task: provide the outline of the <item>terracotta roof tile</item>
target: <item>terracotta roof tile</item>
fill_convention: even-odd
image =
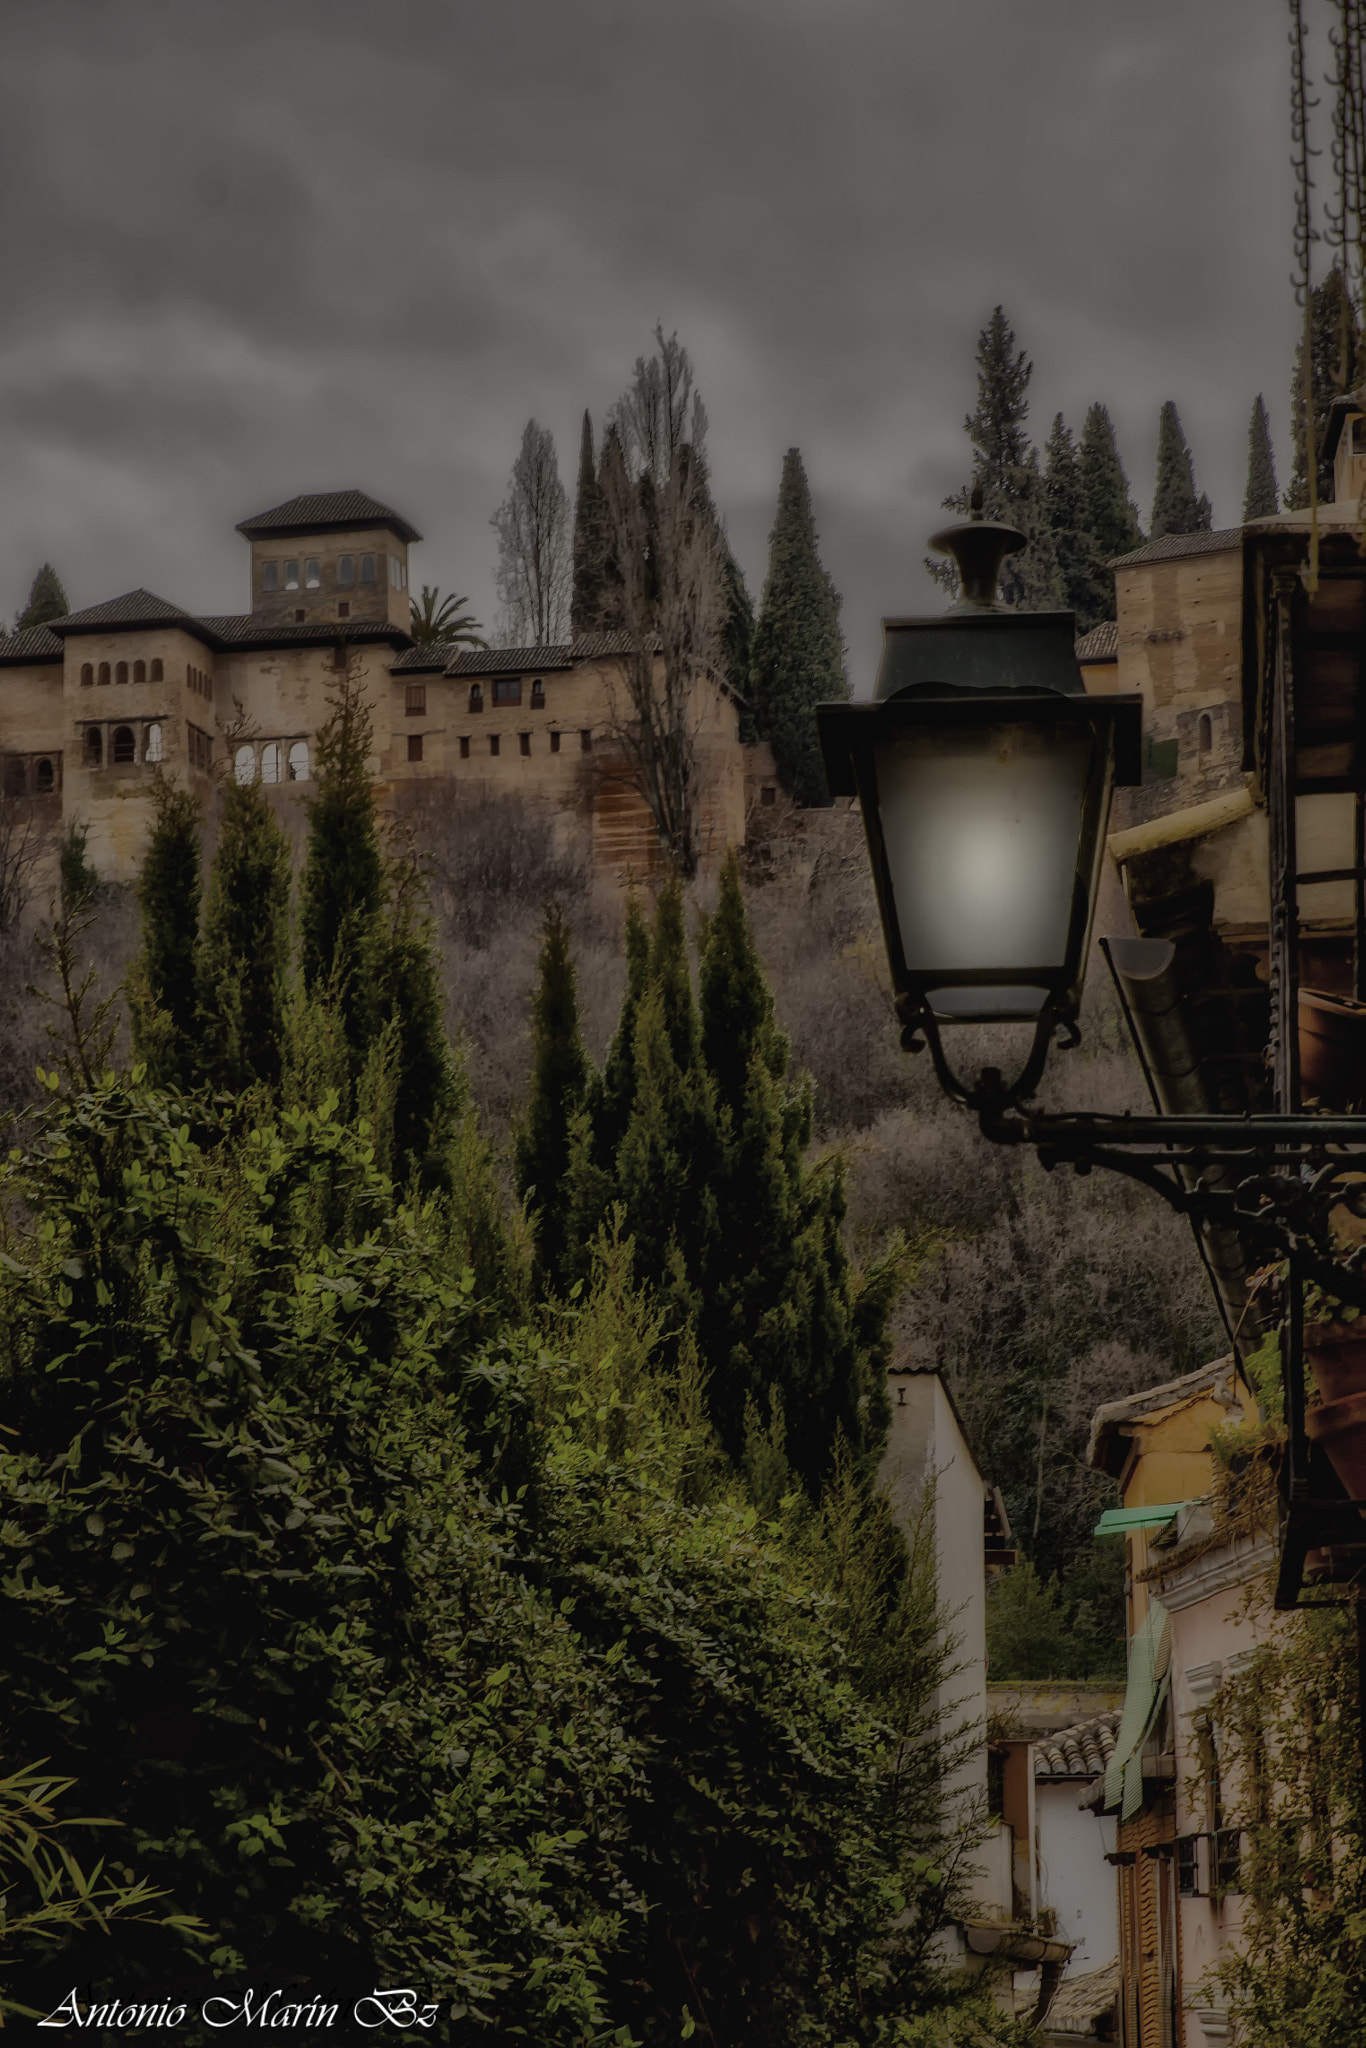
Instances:
[[[1035,1778],[1072,1778],[1098,1776],[1104,1771],[1114,1750],[1122,1709],[1116,1708],[1089,1720],[1075,1724],[1035,1744]]]
[[[1099,624],[1075,643],[1075,655],[1078,663],[1092,663],[1117,658],[1118,646],[1117,621],[1111,620]]]

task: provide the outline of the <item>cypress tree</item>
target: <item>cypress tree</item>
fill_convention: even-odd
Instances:
[[[1094,543],[1078,454],[1061,412],[1055,418],[1046,449],[1044,491],[1052,537],[1063,585],[1063,601],[1075,613],[1078,634],[1084,634],[1113,614],[1113,583]]]
[[[134,1055],[146,1068],[150,1084],[174,1089],[194,1087],[202,1069],[198,1030],[197,969],[201,869],[200,812],[192,793],[159,774],[152,785],[155,817],[138,885],[143,943],[129,976],[128,989]]]
[[[593,431],[590,413],[584,409],[573,533],[573,583],[571,607],[571,633],[575,638],[599,631],[602,612],[606,546],[606,515],[594,461]]]
[[[1329,410],[1338,393],[1353,390],[1366,372],[1366,352],[1352,299],[1340,268],[1335,265],[1322,284],[1312,289],[1310,299],[1311,374],[1318,502],[1331,502],[1333,491],[1333,466],[1323,455]],[[1297,346],[1291,400],[1294,441],[1294,465],[1284,504],[1287,510],[1305,510],[1309,503],[1305,443],[1304,366],[1305,339],[1303,329]]]
[[[1196,495],[1192,460],[1174,402],[1166,401],[1160,413],[1156,484],[1151,525],[1151,538],[1155,540],[1168,535],[1181,535],[1210,530],[1213,521],[1208,497]]]
[[[818,702],[849,697],[839,619],[840,598],[819,559],[809,488],[798,448],[791,448],[785,456],[770,546],[768,573],[752,645],[749,692],[755,731],[771,744],[780,779],[800,805],[823,805],[830,801],[812,710]]]
[[[205,1072],[215,1084],[237,1094],[257,1081],[274,1087],[281,1077],[290,948],[289,911],[291,877],[289,848],[261,784],[233,781],[224,790],[217,849],[211,869],[198,963],[198,1030]]]
[[[1117,446],[1112,422],[1105,406],[1095,402],[1089,409],[1081,437],[1079,455],[1081,481],[1086,500],[1091,538],[1102,565],[1143,545],[1144,537]],[[1108,618],[1114,616],[1113,578],[1107,574]]]
[[[1002,600],[1027,610],[1055,609],[1065,603],[1065,585],[1058,561],[1043,478],[1025,427],[1028,411],[1028,388],[1033,370],[999,304],[979,335],[976,354],[978,392],[976,408],[963,422],[974,451],[971,479],[964,488],[944,501],[946,508],[966,513],[978,488],[986,518],[1016,525],[1026,536],[1026,546],[1005,560],[999,582]],[[957,571],[950,562],[927,562],[931,574],[946,588],[957,589]]]
[[[1279,503],[1269,422],[1262,395],[1258,394],[1253,407],[1249,427],[1247,480],[1242,518],[1247,521],[1273,515],[1277,512]]]
[[[565,1293],[572,1276],[567,1255],[567,1203],[572,1121],[583,1106],[590,1070],[579,1027],[575,971],[560,906],[551,903],[545,915],[537,992],[533,1012],[534,1066],[525,1120],[517,1135],[514,1152],[515,1185],[519,1197],[535,1210],[536,1277],[543,1288],[552,1293]]]
[[[612,422],[604,436],[599,463],[596,501],[602,517],[602,532],[599,559],[597,621],[594,631],[610,632],[622,630],[626,623],[623,592],[624,581],[612,530],[610,505],[622,503],[630,491],[626,476],[626,462],[618,427]]]
[[[331,714],[317,737],[315,792],[308,801],[309,832],[302,877],[300,937],[301,965],[305,992],[336,1004],[357,1071],[382,1023],[383,1004],[378,972],[385,876],[368,761],[371,747],[371,717],[359,681],[348,668],[330,698]]]
[[[450,1189],[458,1121],[467,1106],[467,1092],[446,1031],[444,984],[433,941],[425,883],[416,854],[411,847],[391,866],[385,881],[391,928],[376,948],[379,960],[377,979],[388,1035],[387,1056],[391,1065],[390,1107],[392,1171],[403,1182],[415,1177],[425,1189]]]
[[[44,563],[33,580],[26,604],[16,619],[14,631],[18,633],[66,616],[70,608],[61,580],[51,564]]]

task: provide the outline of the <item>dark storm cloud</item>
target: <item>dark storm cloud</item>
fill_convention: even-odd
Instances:
[[[962,479],[975,332],[1001,300],[1035,361],[1033,428],[1041,441],[1053,411],[1109,403],[1145,511],[1160,401],[1175,397],[1219,519],[1238,516],[1247,411],[1260,388],[1282,430],[1293,336],[1280,0],[960,0],[951,9],[908,0],[515,0],[515,4],[127,4],[10,0],[0,25],[0,172],[8,198],[0,225],[0,460],[4,467],[0,607],[12,611],[39,559],[57,560],[78,603],[139,581],[207,610],[243,602],[235,520],[298,490],[356,483],[400,505],[428,535],[415,571],[491,604],[492,512],[527,415],[552,425],[570,471],[582,406],[602,415],[660,318],[690,345],[712,421],[716,491],[756,587],[783,448],[802,445],[859,673],[870,666],[878,611],[933,601],[917,566],[941,496]]]

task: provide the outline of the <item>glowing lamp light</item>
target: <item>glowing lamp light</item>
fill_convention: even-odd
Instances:
[[[884,650],[874,702],[818,706],[817,722],[831,793],[859,797],[899,1014],[907,1025],[929,1012],[946,1022],[1075,1017],[1079,1004],[1112,790],[1141,780],[1141,699],[1136,695],[1087,697],[1075,655],[1072,613],[1018,613],[995,598],[1000,561],[1027,538],[974,512],[971,521],[933,536],[931,545],[958,561],[963,595],[942,617],[884,619]]]

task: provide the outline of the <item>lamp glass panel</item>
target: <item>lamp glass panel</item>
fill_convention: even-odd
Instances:
[[[1064,970],[1071,931],[1088,781],[1094,756],[1094,736],[1070,723],[999,723],[985,726],[906,728],[886,734],[875,750],[880,821],[905,963],[909,972],[932,988],[937,974],[972,977],[973,971]],[[1040,1009],[1048,991],[1022,977],[1019,986],[944,987],[934,995],[934,1008],[946,1016],[1013,1014]]]

